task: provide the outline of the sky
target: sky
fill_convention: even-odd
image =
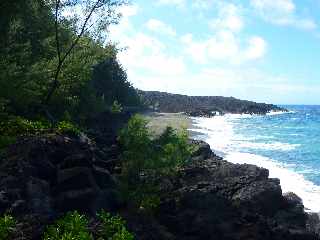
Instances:
[[[229,96],[261,102],[280,104],[320,104],[320,0],[167,0],[131,0],[131,4],[123,7],[119,10],[123,16],[119,24],[109,28],[109,38],[117,43],[119,48],[125,48],[119,55],[119,60],[127,71],[129,80],[135,88],[199,96]]]

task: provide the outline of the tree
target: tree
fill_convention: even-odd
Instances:
[[[82,37],[86,34],[92,34],[94,39],[101,41],[103,40],[103,32],[105,32],[110,24],[117,23],[120,16],[116,11],[116,8],[126,3],[122,0],[89,0],[85,1],[77,0],[55,0],[55,34],[56,48],[58,61],[51,86],[48,91],[44,100],[44,106],[48,105],[53,95],[60,84],[60,80],[59,77],[63,66],[65,62],[79,42]],[[77,32],[71,44],[63,50],[60,41],[61,30],[60,25],[68,18],[70,18],[78,23],[75,27],[76,32]],[[84,18],[79,17],[80,13]]]
[[[117,101],[124,106],[140,106],[140,100],[139,96],[134,88],[132,87],[127,78],[127,73],[119,62],[117,58],[117,53],[118,51],[114,45],[108,45],[109,52],[106,58],[100,63],[94,67],[92,77],[92,84],[96,92],[98,97],[103,99],[104,103],[109,106],[113,104],[114,101]]]

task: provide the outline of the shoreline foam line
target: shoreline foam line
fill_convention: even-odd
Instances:
[[[232,115],[227,114],[227,115],[210,118],[193,118],[193,124],[198,132],[205,134],[201,139],[205,140],[215,152],[224,153],[224,159],[230,162],[238,164],[250,164],[269,169],[270,177],[280,179],[280,182],[283,192],[293,192],[302,198],[306,211],[320,212],[320,186],[316,185],[305,178],[302,174],[290,169],[290,167],[273,159],[252,153],[248,153],[242,152],[246,145],[250,147],[264,147],[271,150],[277,149],[285,151],[298,146],[299,145],[282,144],[278,143],[273,145],[267,144],[256,145],[252,140],[255,139],[246,139],[245,136],[235,134],[234,130],[235,126],[233,121],[237,119],[251,117],[246,115]],[[239,141],[241,138],[243,142]]]

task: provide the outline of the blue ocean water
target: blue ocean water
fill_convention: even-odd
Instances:
[[[265,116],[251,115],[243,115],[229,114],[212,118],[194,118],[194,124],[197,129],[192,129],[204,134],[197,137],[208,142],[213,150],[222,155],[228,161],[236,163],[245,163],[254,164],[269,169],[271,177],[279,178],[284,193],[291,191],[297,193],[303,200],[305,207],[310,210],[320,212],[320,106],[283,106],[290,111],[287,113],[271,113]]]

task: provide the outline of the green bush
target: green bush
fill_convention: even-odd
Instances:
[[[120,103],[117,103],[119,102],[115,100],[112,105],[111,108],[111,112],[114,113],[121,113],[123,109]]]
[[[39,133],[50,126],[48,125],[50,124],[39,121],[33,121],[25,119],[21,117],[13,116],[11,116],[7,118],[9,119],[3,120],[0,123],[0,136],[8,136],[13,137],[23,135],[30,135]]]
[[[131,182],[135,182],[139,180],[140,175],[142,171],[146,169],[150,159],[150,155],[152,154],[152,143],[150,135],[147,128],[147,124],[148,122],[139,115],[134,115],[129,121],[126,127],[121,130],[119,140],[123,148],[123,162],[122,167],[123,175],[128,178]]]
[[[184,165],[191,155],[192,149],[188,142],[188,136],[187,131],[178,132],[171,127],[167,127],[163,134],[161,134],[157,139],[152,139],[148,131],[147,124],[148,122],[139,115],[136,115],[130,119],[126,127],[121,131],[119,139],[123,149],[123,173],[128,175],[128,177],[132,177],[140,178],[141,174],[151,173],[159,175],[175,173],[180,167]]]
[[[88,227],[88,222],[87,218],[83,215],[79,214],[77,211],[73,211],[75,212],[69,213],[63,218],[57,221],[55,224],[48,227],[47,230],[44,235],[44,240],[93,240],[93,235],[89,232]]]
[[[101,222],[101,227],[98,233],[99,238],[97,239],[101,240],[105,239],[106,240],[134,240],[134,236],[126,229],[126,222],[119,216],[112,216],[111,214],[104,211],[102,211],[98,214],[98,217]]]
[[[56,128],[59,133],[64,134],[69,134],[74,136],[78,136],[80,133],[81,132],[79,128],[70,122],[66,121],[62,121],[58,123]]]
[[[9,239],[10,234],[13,232],[16,225],[16,221],[15,220],[12,216],[6,215],[4,215],[4,216],[0,218],[0,240],[4,240]]]
[[[129,199],[138,204],[138,207],[142,207],[148,209],[156,208],[160,202],[158,180],[163,176],[168,176],[176,174],[181,167],[191,158],[192,147],[188,143],[188,135],[186,130],[179,132],[169,127],[156,139],[152,138],[148,131],[147,124],[148,122],[140,116],[136,115],[130,119],[126,127],[121,131],[119,139],[123,147],[122,162],[122,185],[124,197],[129,200]]]
[[[39,121],[33,121],[25,119],[21,117],[13,116],[8,116],[5,118],[1,118],[0,123],[0,150],[4,149],[8,146],[16,142],[16,138],[19,136],[27,135],[31,135],[38,134],[42,132],[47,129],[48,129],[49,125],[48,123]]]
[[[165,131],[158,138],[154,140],[154,144],[157,148],[156,152],[157,156],[153,164],[156,164],[152,167],[159,169],[160,173],[167,175],[169,174],[173,174],[180,168],[185,164],[190,157],[192,152],[192,146],[188,142],[188,134],[186,130],[183,130],[179,132],[171,127],[167,127]]]

